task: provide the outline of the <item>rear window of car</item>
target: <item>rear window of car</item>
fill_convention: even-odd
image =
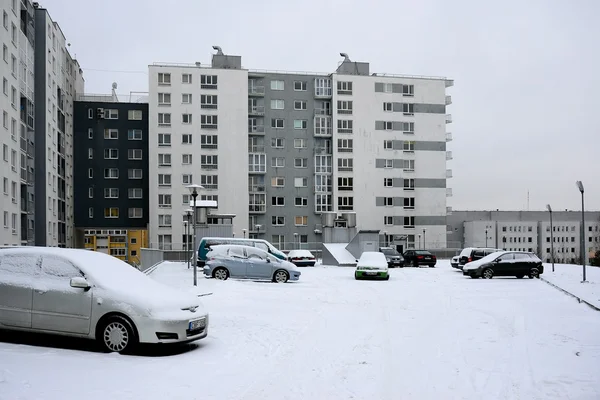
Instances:
[[[432,253],[428,251],[421,250],[417,250],[416,249],[415,254],[420,255],[432,255]]]

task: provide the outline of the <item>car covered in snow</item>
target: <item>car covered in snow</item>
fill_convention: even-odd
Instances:
[[[485,248],[470,247],[462,250],[459,256],[459,263],[458,268],[461,269],[466,264],[470,262],[478,260],[486,256],[495,252],[502,251],[502,249],[490,248],[485,247]]]
[[[404,267],[404,259],[402,255],[397,250],[392,247],[379,247],[379,251],[384,254],[388,263],[388,268],[399,267]]]
[[[206,262],[203,269],[205,277],[221,280],[225,280],[229,278],[244,279],[264,279],[279,283],[284,283],[288,281],[298,281],[301,273],[294,264],[288,261],[279,259],[270,254],[265,251],[253,246],[233,245],[212,245],[206,256]]]
[[[308,250],[297,249],[299,250],[292,250],[287,254],[288,260],[297,266],[314,266],[316,262],[315,256]]]
[[[459,262],[460,256],[455,256],[451,258],[451,266],[458,269],[459,267]]]
[[[158,282],[126,263],[108,254],[80,249],[70,249],[43,247],[21,247],[0,250],[0,329],[40,332],[96,339],[107,352],[126,352],[139,343],[177,343],[194,341],[206,337],[208,330],[208,315],[197,296],[180,292]]]
[[[355,273],[355,280],[364,279],[378,279],[389,280],[389,276],[388,263],[384,254],[380,252],[368,251],[364,251],[357,262]]]
[[[541,260],[534,253],[518,251],[499,251],[488,255],[478,260],[468,263],[463,266],[463,275],[468,276],[475,279],[481,277],[489,280],[495,276],[514,276],[518,278],[522,278],[527,275],[530,278],[539,278],[543,271],[543,265]]]

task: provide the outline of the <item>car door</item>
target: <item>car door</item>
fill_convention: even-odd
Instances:
[[[36,255],[5,255],[0,258],[0,325],[24,328],[31,328],[32,324],[32,314],[33,286],[39,277],[39,263],[40,257]]]
[[[515,275],[515,266],[514,253],[507,253],[497,258],[492,268],[494,272],[494,275],[499,276],[511,276]]]
[[[246,248],[247,260],[247,276],[251,278],[255,278],[262,279],[271,278],[273,273],[273,264],[269,258],[267,253],[257,248]]]
[[[36,329],[79,334],[88,334],[90,330],[90,323],[92,300],[92,289],[74,288],[70,286],[70,279],[76,277],[84,277],[80,270],[70,262],[58,256],[52,255],[43,255],[41,262],[41,274],[34,288],[33,293],[32,328]]]
[[[247,276],[246,272],[247,266],[247,258],[245,254],[244,249],[240,247],[230,247],[227,251],[228,258],[226,263],[232,278],[246,278]]]
[[[514,270],[514,275],[529,275],[530,269],[533,265],[533,260],[528,254],[522,253],[515,253]]]
[[[409,264],[413,262],[414,251],[410,250],[409,250],[405,252],[404,255],[405,264]]]

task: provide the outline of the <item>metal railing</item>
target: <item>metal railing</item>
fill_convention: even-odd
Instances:
[[[254,86],[248,88],[248,94],[251,95],[264,95],[265,93],[265,87],[263,86]]]
[[[264,125],[253,125],[248,127],[248,132],[251,133],[263,133],[265,132],[265,128]]]

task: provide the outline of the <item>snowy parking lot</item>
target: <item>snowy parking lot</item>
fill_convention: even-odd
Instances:
[[[600,313],[576,301],[540,280],[505,278],[475,280],[464,277],[443,259],[436,268],[414,268],[392,269],[390,281],[354,281],[353,268],[341,267],[302,268],[300,282],[277,284],[265,282],[205,279],[200,275],[198,288],[192,288],[191,272],[183,264],[167,263],[152,273],[154,279],[185,290],[211,294],[202,298],[211,318],[208,338],[186,346],[144,348],[136,355],[103,354],[87,341],[51,338],[44,336],[0,333],[0,399],[108,399],[347,399],[600,399]]]

